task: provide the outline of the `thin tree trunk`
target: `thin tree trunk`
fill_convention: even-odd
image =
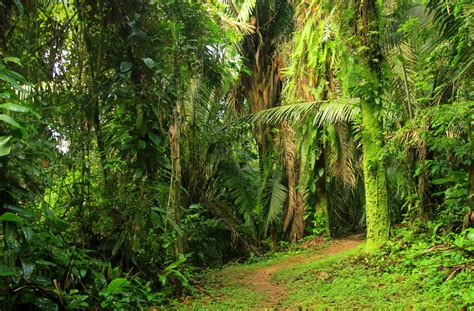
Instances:
[[[182,214],[181,197],[182,177],[181,170],[181,151],[180,147],[181,137],[181,129],[183,120],[184,106],[181,90],[180,83],[181,74],[179,68],[179,57],[177,48],[178,44],[176,44],[174,55],[174,65],[175,71],[174,80],[176,95],[176,103],[172,113],[172,119],[169,128],[170,151],[171,165],[171,177],[168,206],[168,220],[172,221],[177,227],[179,226]],[[174,253],[176,260],[184,251],[183,241],[179,228],[176,232],[176,239],[174,245]],[[180,294],[181,289],[178,285],[177,290]]]
[[[471,142],[471,163],[469,171],[469,191],[468,193],[470,197],[470,202],[471,210],[474,210],[474,121],[472,121],[471,126],[470,140]]]
[[[171,178],[169,194],[168,209],[167,211],[168,219],[178,225],[182,216],[181,207],[181,155],[180,144],[182,120],[181,114],[182,106],[182,102],[178,101],[173,113],[173,121],[169,128],[170,150],[170,155],[172,167],[171,170]],[[174,253],[177,259],[183,252],[183,247],[182,238],[179,231],[177,235],[174,247]]]
[[[180,63],[177,38],[174,38],[176,42],[174,53],[174,67],[175,71],[174,78],[176,101],[171,118],[171,123],[169,127],[170,152],[171,166],[171,177],[167,210],[167,221],[176,227],[174,231],[176,235],[173,247],[174,256],[177,261],[184,252],[184,243],[181,231],[179,227],[183,213],[181,193],[182,183],[181,160],[181,150],[180,146],[181,138],[181,131],[184,113],[184,108],[183,95],[180,83],[181,76],[180,67]],[[175,291],[178,296],[182,296],[183,287],[180,281],[175,285]],[[182,266],[177,268],[181,270]]]
[[[471,123],[470,133],[471,151],[470,156],[471,154],[471,163],[469,171],[469,185],[468,194],[470,210],[465,216],[464,222],[463,223],[463,227],[464,229],[468,227],[474,226],[474,119]]]

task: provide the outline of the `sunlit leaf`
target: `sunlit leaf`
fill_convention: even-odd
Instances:
[[[13,146],[0,146],[0,157],[6,156],[10,154],[12,147]]]
[[[130,281],[124,278],[117,278],[113,280],[112,280],[110,284],[107,286],[106,290],[101,293],[104,293],[106,295],[119,291],[123,288],[129,285],[130,285]]]
[[[14,63],[20,66],[22,66],[20,59],[16,57],[4,57],[3,60],[6,63],[11,62],[9,63]]]
[[[150,58],[142,58],[143,61],[148,68],[153,69],[156,67],[156,64],[154,60]]]
[[[0,108],[2,108],[10,111],[19,112],[28,112],[31,110],[27,107],[11,103],[3,103],[5,104],[0,104]]]

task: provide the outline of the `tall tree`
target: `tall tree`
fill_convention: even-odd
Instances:
[[[383,138],[383,129],[379,117],[381,108],[382,80],[381,64],[383,60],[379,40],[380,27],[379,20],[379,11],[375,0],[362,0],[357,2],[356,21],[354,25],[354,32],[360,41],[363,51],[360,56],[359,60],[362,64],[360,85],[359,90],[361,98],[362,133],[364,178],[366,209],[367,237],[367,249],[372,250],[378,248],[389,239],[390,225],[385,166],[382,156]]]
[[[293,7],[290,1],[260,0],[244,1],[240,2],[238,17],[245,22],[250,22],[255,28],[254,33],[247,35],[243,38],[241,47],[244,58],[244,65],[251,71],[242,73],[240,88],[249,105],[249,113],[255,113],[281,105],[281,97],[283,82],[282,73],[283,63],[280,51],[280,47],[287,39],[292,28],[292,21]],[[284,126],[281,130],[282,138],[282,164],[284,168],[288,194],[283,219],[283,229],[287,238],[292,242],[302,238],[304,230],[304,206],[301,194],[297,191],[298,171],[296,159],[295,138],[291,128]],[[258,150],[261,175],[266,179],[270,176],[274,166],[272,158],[274,153],[271,128],[264,126],[257,126],[254,131],[254,135]]]

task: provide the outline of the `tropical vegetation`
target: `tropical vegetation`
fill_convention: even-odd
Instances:
[[[7,310],[137,310],[158,308],[206,307],[197,291],[207,268],[218,268],[232,261],[257,261],[293,250],[310,241],[326,241],[363,232],[365,246],[328,257],[326,261],[303,262],[293,270],[279,270],[274,280],[296,284],[281,305],[318,304],[351,307],[356,304],[389,302],[434,307],[474,308],[474,83],[473,2],[466,0],[171,0],[0,0],[0,304]],[[398,287],[387,288],[387,295],[418,286],[412,302],[365,291],[345,301],[341,296],[352,281],[366,287],[376,281],[383,289],[399,281]],[[258,307],[275,307],[275,301],[257,299]],[[225,304],[220,307],[246,308],[245,304]],[[252,273],[255,263],[242,270]],[[318,294],[314,289],[326,285]],[[329,271],[330,279],[320,273]]]

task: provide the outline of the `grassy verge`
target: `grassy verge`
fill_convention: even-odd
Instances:
[[[318,253],[313,251],[273,254],[268,258],[252,263],[231,265],[220,271],[209,271],[202,275],[202,282],[191,301],[183,305],[175,305],[177,309],[207,310],[260,309],[265,295],[252,284],[252,278],[248,279],[249,283],[235,281],[247,274],[255,274],[260,269],[278,266],[271,275],[270,282],[284,288],[279,306],[292,309],[308,309],[329,308],[334,309],[361,308],[390,310],[394,309],[435,310],[474,310],[474,280],[473,275],[474,259],[471,255],[472,248],[470,234],[454,235],[446,240],[432,241],[423,237],[407,240],[401,235],[379,252],[370,254],[365,253],[362,246],[333,254],[307,262],[285,266],[285,262],[308,253]]]
[[[402,239],[396,239],[384,249],[374,254],[368,255],[359,248],[336,254],[289,269],[282,269],[273,276],[275,281],[287,285],[287,295],[282,304],[287,307],[295,307],[300,306],[344,308],[363,307],[379,309],[402,309],[413,308],[417,310],[474,310],[474,280],[473,273],[474,258],[465,252],[466,248],[462,249],[453,247],[446,239],[443,244],[436,244],[421,237],[409,243]]]

